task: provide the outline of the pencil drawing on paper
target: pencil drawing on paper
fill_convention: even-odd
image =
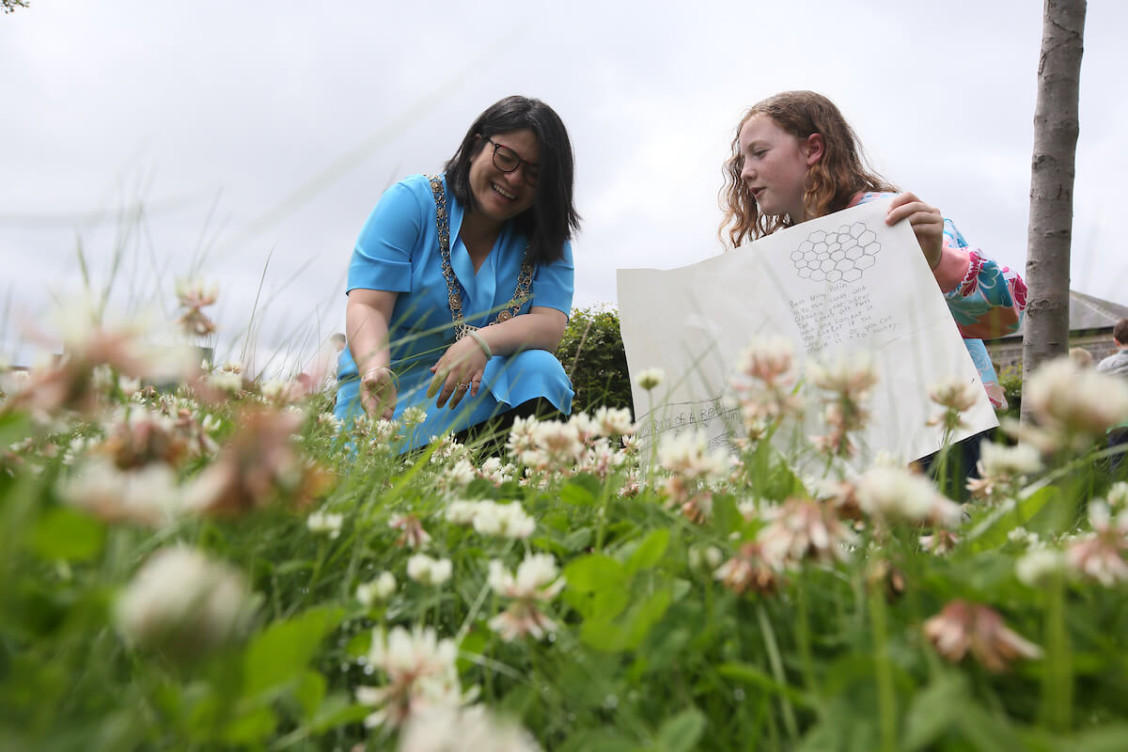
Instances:
[[[790,255],[800,278],[820,282],[853,282],[859,280],[865,270],[872,267],[881,248],[874,232],[868,228],[864,222],[856,222],[850,226],[842,225],[836,232],[814,231]]]

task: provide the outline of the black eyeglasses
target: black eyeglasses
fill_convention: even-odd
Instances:
[[[526,183],[532,187],[536,187],[539,177],[539,167],[535,164],[521,158],[513,149],[495,142],[488,138],[487,142],[493,146],[494,150],[492,160],[495,167],[504,173],[511,173],[524,164],[523,176]]]

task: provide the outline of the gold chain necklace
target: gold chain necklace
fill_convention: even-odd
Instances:
[[[448,288],[448,302],[457,339],[462,339],[470,332],[480,328],[465,322],[462,309],[461,291],[450,261],[450,245],[449,218],[447,214],[445,194],[441,176],[428,176],[436,205],[436,221],[443,275]],[[528,245],[526,245],[516,287],[512,298],[487,326],[505,322],[518,315],[522,304],[530,298],[535,266],[531,259]]]

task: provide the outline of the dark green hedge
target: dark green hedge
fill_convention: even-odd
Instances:
[[[571,379],[575,393],[573,411],[593,411],[599,406],[632,408],[630,381],[617,311],[603,306],[593,306],[573,310],[565,333],[556,354]]]

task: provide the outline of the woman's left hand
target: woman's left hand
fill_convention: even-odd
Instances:
[[[911,192],[905,192],[897,195],[893,200],[885,221],[887,225],[892,225],[904,219],[908,219],[930,268],[935,269],[939,264],[942,256],[944,236],[944,220],[939,210],[923,202]]]
[[[442,408],[449,402],[449,408],[454,409],[468,393],[473,397],[477,396],[487,361],[486,355],[473,337],[468,336],[454,342],[430,369],[434,375],[426,395],[428,399],[438,395],[435,406]]]

